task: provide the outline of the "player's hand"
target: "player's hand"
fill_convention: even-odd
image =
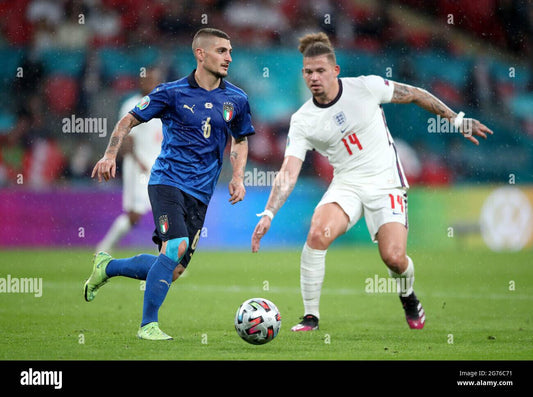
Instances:
[[[237,203],[238,202],[243,200],[246,192],[243,181],[242,179],[233,177],[229,184],[229,190],[230,198],[228,201],[233,205]]]
[[[102,178],[107,182],[111,177],[115,179],[116,173],[116,164],[115,159],[104,157],[99,160],[93,169],[91,176],[91,178],[98,177],[98,181],[101,182]]]
[[[269,216],[263,215],[254,230],[252,237],[252,252],[254,253],[258,251],[260,247],[260,241],[263,236],[267,233],[271,225],[271,220]]]
[[[469,118],[464,119],[461,127],[461,131],[464,137],[476,145],[479,145],[479,141],[474,137],[477,136],[484,138],[482,139],[487,139],[487,134],[492,135],[493,131],[486,126],[475,119]]]

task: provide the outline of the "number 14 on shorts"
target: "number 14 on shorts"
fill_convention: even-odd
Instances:
[[[391,209],[393,210],[393,213],[398,213],[395,211],[399,210],[401,212],[399,213],[404,213],[404,199],[403,195],[399,194],[397,195],[389,194],[390,201],[391,205]]]

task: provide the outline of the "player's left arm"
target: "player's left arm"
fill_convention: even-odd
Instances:
[[[454,125],[458,126],[462,134],[475,145],[479,145],[479,141],[474,136],[478,136],[486,139],[488,134],[492,135],[493,133],[489,128],[477,120],[472,118],[463,118],[464,113],[458,114],[452,110],[440,100],[424,89],[405,84],[394,82],[394,88],[391,103],[413,103],[426,110],[443,118],[447,119]]]
[[[233,204],[243,200],[246,192],[244,185],[244,175],[248,154],[248,144],[247,137],[235,138],[233,136],[231,142],[230,159],[233,171],[232,178],[229,184],[229,189],[230,197],[229,201]]]

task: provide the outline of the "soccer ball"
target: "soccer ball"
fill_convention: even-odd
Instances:
[[[257,345],[267,343],[276,337],[281,327],[281,318],[278,308],[270,301],[263,298],[253,298],[247,300],[241,304],[236,313],[235,320],[235,328],[239,336],[248,343]]]

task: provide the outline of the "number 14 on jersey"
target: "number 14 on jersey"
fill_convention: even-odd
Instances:
[[[352,133],[346,138],[342,138],[342,142],[343,142],[350,156],[351,155],[353,154],[352,147],[357,146],[358,149],[361,150],[363,149],[361,144],[358,138],[357,137],[356,133]]]

